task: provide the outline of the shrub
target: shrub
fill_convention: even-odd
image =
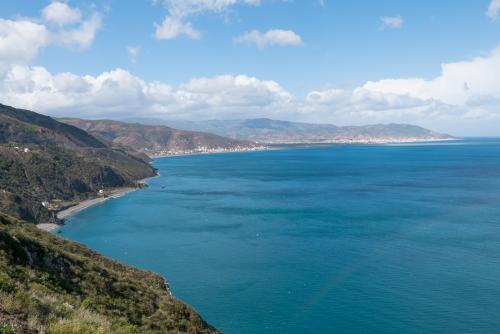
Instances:
[[[12,279],[11,279],[6,275],[2,273],[0,275],[0,291],[8,293],[11,293],[15,291],[16,290],[16,286]]]
[[[17,330],[15,326],[13,324],[9,323],[0,323],[0,334],[17,334]]]
[[[106,333],[104,328],[96,324],[92,323],[85,323],[65,321],[59,321],[61,322],[54,323],[50,325],[47,330],[47,334],[104,334]]]

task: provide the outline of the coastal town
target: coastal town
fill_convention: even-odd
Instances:
[[[144,152],[149,156],[155,158],[159,157],[178,156],[200,154],[230,153],[233,152],[244,152],[259,151],[268,150],[270,146],[260,145],[256,144],[251,146],[238,146],[225,148],[221,147],[212,147],[200,146],[193,149],[184,150],[175,148],[173,149],[169,149],[151,150],[145,149]]]

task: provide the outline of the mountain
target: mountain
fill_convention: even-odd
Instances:
[[[26,110],[17,109],[0,104],[0,210],[13,216],[33,223],[56,222],[53,210],[78,200],[97,197],[101,189],[122,187],[137,187],[137,180],[153,176],[157,173],[147,159],[127,148],[112,147],[105,142],[76,127],[59,122],[49,117]]]
[[[130,147],[138,151],[146,153],[151,156],[165,154],[185,153],[211,151],[252,150],[258,147],[255,143],[250,141],[225,138],[217,135],[207,133],[178,130],[162,125],[145,125],[137,123],[128,123],[119,121],[107,120],[86,120],[74,118],[62,118],[60,121],[74,126],[84,130],[105,141],[109,141],[114,145],[119,145],[125,147]]]
[[[83,246],[38,229],[32,224],[20,221],[0,213],[0,333],[46,333],[50,334],[123,333],[198,333],[202,334],[217,333],[217,331],[202,320],[194,310],[173,297],[164,279],[158,275],[130,267],[106,258]]]
[[[156,175],[156,170],[149,164],[149,159],[127,147],[113,145],[78,128],[30,111],[0,105],[0,333],[84,334],[89,333],[131,334],[148,333],[218,333],[216,329],[207,324],[193,309],[174,298],[165,280],[158,275],[127,266],[106,258],[80,244],[60,238],[37,228],[35,224],[58,221],[54,212],[81,199],[98,197],[101,191],[121,187],[137,187],[140,179]]]
[[[198,131],[205,131],[232,138],[243,140],[251,140],[259,143],[272,144],[313,143],[363,143],[417,141],[442,140],[454,139],[451,136],[434,132],[418,126],[403,124],[384,124],[361,126],[338,126],[327,124],[316,124],[281,121],[263,118],[259,119],[237,120],[215,120],[191,122],[187,121],[162,121],[168,124],[183,129]]]

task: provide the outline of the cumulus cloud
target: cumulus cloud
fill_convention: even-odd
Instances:
[[[487,10],[486,15],[493,20],[496,20],[498,17],[498,13],[500,10],[500,0],[491,0],[491,1]]]
[[[253,114],[257,116],[272,113],[276,110],[283,110],[285,105],[293,104],[293,96],[273,81],[263,81],[256,78],[243,75],[226,75],[209,78],[197,78],[175,88],[167,84],[156,82],[147,82],[121,69],[105,72],[97,76],[79,76],[69,73],[52,74],[43,67],[13,66],[0,83],[0,99],[4,103],[57,115],[72,115],[83,113],[88,116],[100,116],[117,114],[121,116],[128,114],[133,115],[147,115],[200,118],[246,116]]]
[[[64,2],[54,1],[51,3],[42,10],[42,16],[45,21],[53,23],[62,26],[76,23],[80,22],[82,15],[79,9],[72,8]]]
[[[0,19],[0,72],[4,70],[12,64],[26,64],[32,61],[37,56],[39,49],[46,45],[49,39],[49,32],[45,26],[37,23],[23,20],[17,21]]]
[[[184,36],[193,39],[198,39],[201,35],[201,33],[193,27],[192,22],[189,21],[189,18],[195,15],[210,12],[220,13],[227,10],[234,5],[243,4],[256,6],[260,4],[260,0],[164,0],[163,3],[168,12],[161,24],[155,23],[155,32],[154,36],[158,39],[173,39],[179,36]]]
[[[326,88],[308,93],[301,111],[302,115],[322,115],[316,117],[325,120],[330,119],[335,122],[348,123],[393,122],[407,122],[436,127],[450,131],[459,128],[478,134],[476,126],[487,128],[492,124],[500,123],[500,77],[495,73],[500,73],[500,47],[485,56],[476,58],[466,61],[444,64],[438,77],[431,80],[419,78],[388,79],[377,81],[370,81],[358,87],[347,89]]]
[[[311,91],[303,98],[297,98],[276,82],[245,75],[225,75],[203,78],[196,78],[174,87],[165,82],[148,82],[122,69],[108,71],[96,76],[81,76],[70,73],[51,73],[43,67],[32,67],[28,64],[35,58],[39,49],[52,43],[58,32],[43,24],[24,20],[0,20],[0,64],[4,65],[0,75],[0,102],[53,115],[96,117],[122,117],[126,115],[195,119],[267,117],[317,122],[329,122],[339,124],[361,124],[383,122],[404,122],[420,124],[440,131],[463,126],[461,128],[477,126],[484,128],[500,125],[500,75],[500,47],[483,56],[464,61],[443,64],[439,75],[434,79],[412,78],[397,78],[366,82],[356,87],[344,88],[328,87]],[[86,44],[86,38],[67,38],[82,46]],[[132,59],[137,55],[138,49],[133,47],[127,49]],[[72,29],[61,29],[68,32]]]
[[[420,99],[435,99],[451,105],[465,105],[473,98],[480,96],[500,96],[500,76],[496,75],[500,70],[500,47],[498,47],[487,56],[477,57],[471,60],[452,63],[442,65],[441,75],[432,80],[427,80],[415,78],[411,79],[390,79],[373,82],[367,82],[363,87],[367,89],[381,93],[392,93]]]
[[[297,34],[290,30],[286,30],[276,29],[274,30],[268,30],[267,32],[263,33],[257,30],[250,31],[234,39],[234,42],[240,44],[252,44],[257,46],[261,48],[268,46],[302,46],[303,44],[301,37]]]
[[[400,28],[402,27],[404,22],[403,18],[399,16],[392,17],[386,16],[388,17],[383,17],[380,19],[382,24],[382,29],[389,28]]]
[[[89,47],[92,43],[95,37],[97,31],[101,25],[101,16],[97,13],[93,13],[87,20],[82,20],[78,10],[74,9],[63,3],[57,2],[53,2],[42,10],[42,16],[43,20],[23,18],[12,20],[0,19],[0,72],[4,71],[11,65],[29,64],[38,54],[41,49],[50,45],[55,44],[67,47],[80,49]],[[76,26],[67,28],[63,26],[73,22]],[[69,14],[71,17],[62,17],[62,13]],[[57,27],[50,26],[50,23],[56,23]]]

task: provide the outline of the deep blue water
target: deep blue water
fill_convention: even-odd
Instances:
[[[151,180],[149,188],[83,211],[69,219],[69,224],[61,230],[63,236],[83,243],[111,257],[165,275],[176,296],[195,307],[205,319],[226,333],[498,333],[500,329],[500,140],[485,139],[438,145],[390,146],[344,146],[294,149],[249,153],[192,156],[157,159],[155,163],[162,176]]]

